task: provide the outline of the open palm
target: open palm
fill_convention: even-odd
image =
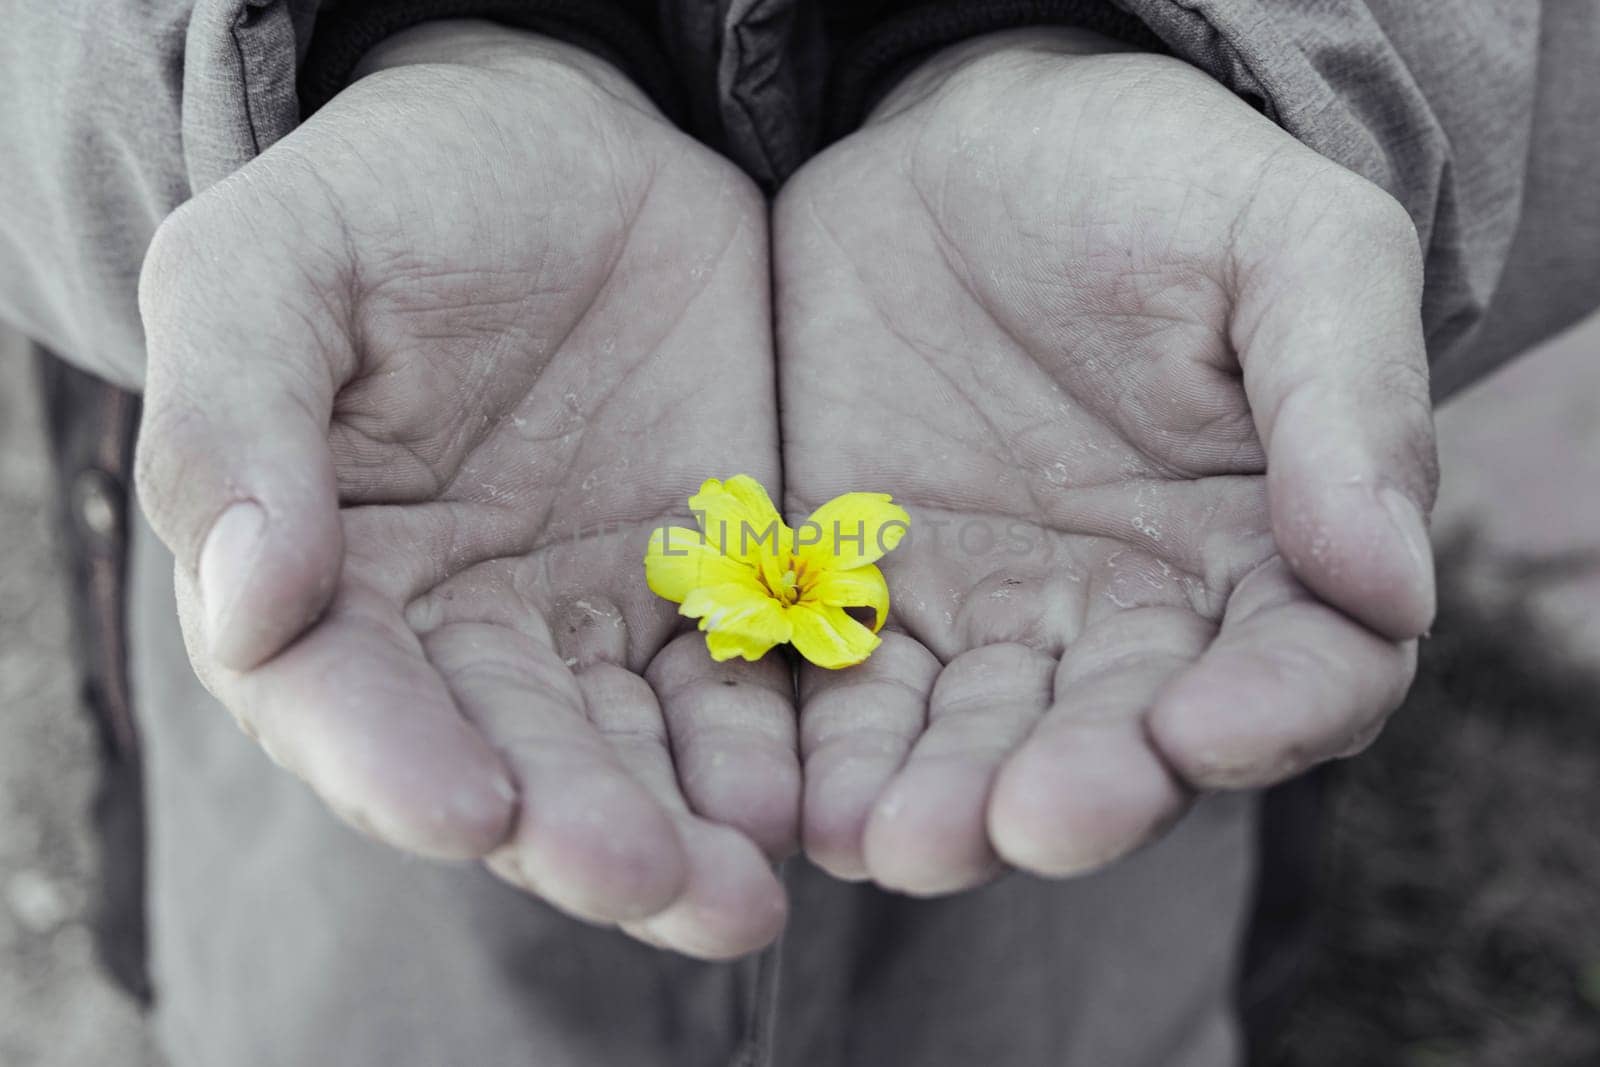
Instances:
[[[644,583],[642,557],[650,528],[687,515],[685,501],[706,473],[742,470],[776,483],[777,435],[766,290],[765,206],[746,178],[672,129],[610,69],[571,50],[493,31],[488,46],[427,30],[389,46],[393,67],[363,80],[233,178],[199,197],[170,220],[150,253],[142,293],[152,352],[139,484],[154,524],[173,547],[190,651],[206,683],[268,750],[349,820],[384,840],[432,855],[485,858],[497,873],[571,912],[698,955],[723,956],[758,948],[781,927],[784,903],[768,859],[792,848],[799,790],[789,672],[779,662],[719,664]]]
[[[774,223],[786,487],[795,514],[847,488],[889,491],[912,513],[912,535],[883,564],[894,599],[884,645],[861,667],[802,673],[803,838],[808,853],[832,872],[926,894],[977,885],[1008,863],[1048,875],[1084,871],[1129,851],[1178,817],[1196,789],[1264,785],[1369,741],[1410,680],[1415,638],[1432,616],[1432,582],[1422,518],[1432,499],[1432,440],[1420,329],[1416,241],[1401,211],[1378,190],[1314,155],[1195,71],[1167,59],[1129,54],[1088,57],[1049,34],[982,45],[915,78],[864,129],[817,158],[781,195]]]

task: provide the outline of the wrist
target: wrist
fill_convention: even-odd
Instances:
[[[654,115],[660,114],[648,95],[612,63],[580,46],[537,33],[476,19],[438,19],[394,33],[366,50],[351,75],[351,83],[390,71],[425,66],[478,71],[548,85],[568,77],[578,79],[622,103]]]
[[[1071,26],[1033,26],[1003,30],[978,36],[949,45],[921,61],[888,90],[866,116],[863,125],[881,122],[920,103],[956,79],[996,74],[1006,70],[1015,71],[1031,63],[1065,58],[1143,52],[1142,48],[1095,31]]]

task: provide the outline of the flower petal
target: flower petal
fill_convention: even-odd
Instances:
[[[749,580],[695,589],[685,600],[679,610],[682,615],[700,619],[699,628],[707,633],[707,647],[713,659],[719,662],[738,656],[748,660],[757,660],[775,645],[787,642],[791,635],[790,621],[781,605],[756,582],[752,571]]]
[[[800,546],[796,554],[802,558],[830,569],[846,570],[873,563],[895,547],[909,530],[910,515],[886,493],[853,492],[844,494],[822,505],[802,524],[797,535],[800,541],[810,542]]]
[[[753,579],[755,573],[749,565],[739,560],[726,557],[697,530],[681,527],[662,527],[651,532],[644,560],[648,587],[657,595],[680,604],[694,589]]]
[[[825,570],[807,592],[805,600],[826,606],[871,608],[875,612],[874,633],[881,629],[886,619],[889,606],[889,592],[885,577],[876,565],[867,564],[848,570]]]
[[[881,639],[845,612],[842,607],[802,603],[789,608],[788,616],[792,626],[791,642],[806,659],[820,667],[833,670],[854,665],[865,660],[881,643]]]
[[[730,556],[760,567],[763,556],[770,557],[769,564],[778,557],[792,540],[792,536],[764,488],[754,478],[740,474],[726,480],[706,479],[697,494],[689,498],[689,506],[696,514],[708,542]]]

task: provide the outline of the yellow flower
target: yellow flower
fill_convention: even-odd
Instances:
[[[698,621],[713,660],[758,659],[777,644],[790,643],[813,664],[832,669],[862,663],[881,642],[876,634],[885,622],[889,605],[888,585],[875,561],[894,548],[909,529],[909,515],[885,493],[846,493],[819,507],[797,530],[786,526],[761,484],[745,474],[725,480],[708,479],[688,502],[701,528],[665,527],[653,531],[645,556],[646,578],[653,592],[680,605],[680,614]],[[870,630],[844,609],[871,608],[876,619]]]

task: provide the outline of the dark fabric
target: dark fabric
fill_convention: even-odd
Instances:
[[[653,24],[654,3],[618,2],[611,0],[345,0],[326,4],[318,14],[309,47],[298,74],[301,115],[310,116],[346,85],[364,54],[387,37],[431,20],[476,18],[489,20],[555,37],[600,55],[626,72],[672,121],[681,122],[684,114],[682,88],[656,37],[646,27]]]
[[[716,147],[734,160],[768,192],[772,192],[816,150],[827,59],[819,9],[815,3],[760,0],[724,0],[715,81],[692,83],[695,96],[707,95],[717,108]],[[664,9],[679,5],[663,0]]]
[[[853,4],[835,0],[830,9],[827,25],[830,47],[836,54],[828,82],[825,110],[827,140],[834,140],[858,126],[872,106],[912,67],[938,49],[987,33],[1033,25],[1069,25],[1110,36],[1151,51],[1166,51],[1161,41],[1140,19],[1113,6],[1108,0],[998,0],[979,4],[966,0],[937,0],[917,3],[906,0],[879,0],[875,3]]]
[[[100,878],[92,923],[99,957],[118,983],[142,1003],[150,1002],[151,988],[146,957],[144,804],[139,743],[130,696],[125,611],[132,453],[139,410],[139,398],[36,349],[36,366],[57,482],[57,519],[69,578],[73,635],[79,654],[81,698],[96,728],[102,770],[92,808],[100,846]]]
[[[1329,798],[1338,781],[1338,765],[1325,765],[1264,792],[1258,829],[1258,863],[1254,898],[1236,996],[1252,1064],[1267,1062],[1290,1014],[1306,988],[1323,921],[1321,886],[1327,871]]]

